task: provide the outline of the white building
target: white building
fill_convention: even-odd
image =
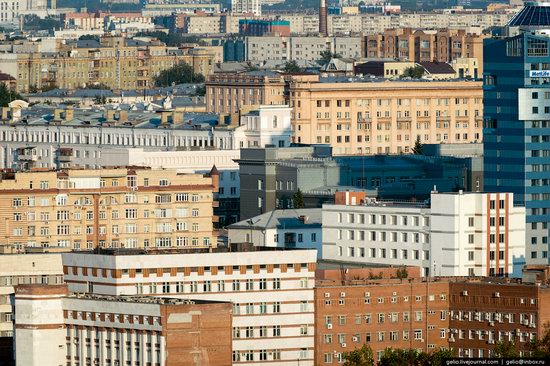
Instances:
[[[290,146],[291,138],[293,134],[291,124],[291,113],[292,109],[286,105],[263,105],[258,108],[247,113],[241,116],[240,125],[235,131],[235,145],[241,147],[266,147],[266,145],[273,145],[279,147],[286,147]]]
[[[65,279],[70,291],[109,295],[152,295],[202,300],[233,301],[233,360],[240,365],[254,365],[267,364],[277,366],[314,365],[314,292],[316,253],[313,249],[292,251],[265,251],[243,252],[147,254],[143,255],[116,253],[107,254],[69,253],[63,254]]]
[[[475,192],[467,193],[458,193],[432,193],[431,202],[417,203],[367,201],[367,204],[349,205],[324,205],[322,217],[323,227],[323,259],[343,260],[347,261],[399,265],[405,263],[422,267],[424,275],[434,274],[438,276],[489,276],[500,275],[521,276],[521,267],[525,262],[525,207],[513,207],[513,193],[496,194]]]
[[[261,0],[231,0],[231,8],[233,13],[250,13],[260,17],[261,13]]]
[[[17,288],[15,299],[16,313],[15,320],[16,366],[137,365],[181,365],[201,364],[231,366],[231,304],[151,297],[118,297],[84,294],[69,294],[66,286],[23,285]]]
[[[0,256],[0,337],[13,337],[13,324],[12,320],[13,310],[13,302],[11,298],[15,292],[15,287],[19,285],[28,284],[63,284],[63,275],[61,258],[61,254],[4,254]]]
[[[297,209],[275,210],[228,226],[228,233],[229,243],[252,243],[256,246],[310,249],[316,249],[319,258],[322,258],[322,233],[321,208],[313,209]]]

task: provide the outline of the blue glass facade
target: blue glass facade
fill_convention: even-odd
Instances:
[[[526,254],[527,263],[548,263],[548,223],[550,219],[550,74],[549,37],[527,33],[522,33],[515,37],[487,39],[484,44],[484,174],[485,190],[491,192],[514,192],[515,203],[526,206],[527,223]]]

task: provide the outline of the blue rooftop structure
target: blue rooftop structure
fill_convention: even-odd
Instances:
[[[511,27],[519,27],[523,29],[540,28],[550,27],[550,2],[526,2],[523,9],[518,13],[509,21],[508,26]]]

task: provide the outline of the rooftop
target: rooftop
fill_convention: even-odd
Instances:
[[[276,210],[269,212],[263,214],[250,219],[241,221],[230,225],[229,228],[234,229],[243,228],[250,229],[257,228],[262,229],[281,228],[298,228],[306,226],[310,227],[312,226],[321,227],[322,221],[322,209],[318,208],[314,208],[312,209],[292,209]]]
[[[550,27],[550,2],[524,2],[524,8],[519,12],[509,21],[507,25],[511,27],[528,27],[532,28],[543,27]]]
[[[223,301],[201,300],[173,298],[160,297],[138,296],[112,296],[84,293],[71,293],[68,297],[80,299],[100,301],[119,302],[123,302],[147,304],[166,305],[193,305],[198,304],[221,303]]]

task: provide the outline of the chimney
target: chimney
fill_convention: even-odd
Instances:
[[[2,107],[1,110],[1,119],[4,121],[10,120],[11,118],[11,111],[9,107]]]
[[[328,24],[327,13],[326,0],[320,0],[319,15],[319,34],[322,36],[328,36]]]
[[[116,111],[114,110],[109,109],[105,111],[105,116],[106,122],[114,122],[115,120]]]
[[[118,117],[117,122],[119,123],[123,123],[128,121],[128,111],[122,110],[120,111],[118,111]]]
[[[66,121],[70,121],[74,119],[74,109],[72,107],[68,107],[64,112],[64,120]]]

